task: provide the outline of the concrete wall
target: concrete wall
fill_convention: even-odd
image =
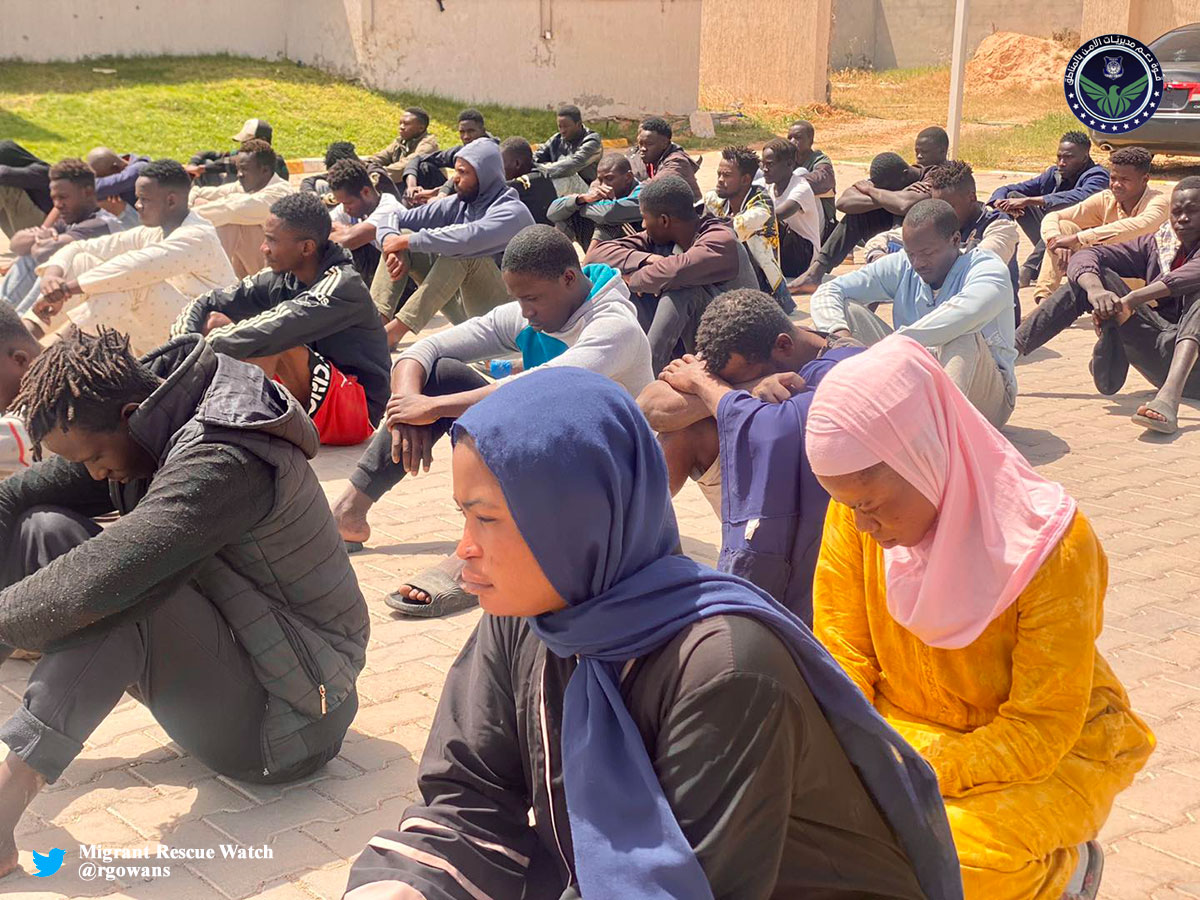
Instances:
[[[1085,39],[1104,34],[1115,33],[1127,34],[1143,41],[1148,42],[1168,31],[1185,24],[1200,22],[1200,0],[1084,0],[1083,26],[1081,30]]]
[[[4,26],[0,31],[0,57],[43,61],[97,55],[228,53],[267,58],[283,56],[355,78],[380,89],[422,91],[470,101],[541,107],[574,101],[591,116],[655,112],[685,114],[696,109],[699,89],[701,0],[444,0],[444,13],[435,0],[51,0],[11,0],[5,4]]]
[[[735,102],[798,105],[827,101],[828,52],[831,28],[832,0],[703,0],[701,23],[700,89],[703,105],[713,107],[727,107]]]
[[[949,61],[955,12],[955,0],[833,0],[834,22],[829,64],[834,68],[853,67],[896,68],[944,64]],[[986,36],[995,31],[1011,31],[1045,37],[1063,29],[1079,31],[1084,0],[1061,0],[1057,4],[1044,0],[972,0],[968,27],[968,49],[972,52]],[[1126,0],[1092,0],[1099,3],[1122,2]]]

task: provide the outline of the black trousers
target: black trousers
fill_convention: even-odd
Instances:
[[[709,303],[719,292],[715,286],[665,289],[661,294],[633,294],[632,299],[637,310],[639,322],[646,332],[651,349],[653,373],[657,375],[674,359],[685,353],[692,353],[695,349],[695,339],[699,322]]]
[[[844,215],[824,242],[816,257],[820,275],[827,274],[844,261],[852,252],[855,246],[879,233],[894,227],[898,218],[884,209],[875,209],[868,212]]]
[[[390,430],[382,425],[375,433],[350,476],[350,482],[375,502],[403,479],[406,474],[402,464],[392,461],[392,438]],[[487,381],[481,374],[464,363],[454,359],[441,358],[437,361],[427,379],[423,392],[427,396],[441,396],[474,390],[487,385]],[[454,420],[450,418],[442,418],[429,426],[438,440],[448,432]]]
[[[1113,327],[1112,337],[1118,341],[1112,353],[1093,356],[1093,367],[1102,362],[1111,372],[1093,372],[1094,379],[1117,390],[1124,384],[1124,373],[1130,365],[1158,388],[1165,382],[1177,342],[1183,340],[1200,341],[1200,298],[1192,298],[1178,321],[1173,323],[1148,306],[1139,306],[1124,324]],[[1021,356],[1030,353],[1073,324],[1079,317],[1092,311],[1085,291],[1077,285],[1067,282],[1040,304],[1022,323],[1017,332],[1015,344]],[[1101,268],[1100,277],[1105,288],[1119,297],[1131,292],[1123,280],[1109,269]],[[1200,367],[1195,367],[1185,385],[1184,396],[1200,400]]]
[[[252,662],[215,605],[188,585],[111,622],[102,622],[45,651],[30,675],[20,708],[0,727],[0,741],[52,784],[81,751],[84,742],[127,692],[143,703],[175,742],[216,772],[240,780],[264,783],[291,781],[314,772],[339,753],[343,737],[358,708],[354,694],[304,733],[314,755],[292,769],[265,774],[262,731],[267,695],[254,674]],[[20,519],[4,560],[3,580],[5,587],[19,581],[100,532],[98,524],[67,509],[44,507],[29,511]],[[0,660],[8,656],[12,648],[0,649]]]
[[[595,223],[576,212],[567,220],[555,223],[556,228],[571,240],[575,241],[586,252],[596,234],[596,228]]]
[[[802,275],[808,268],[812,260],[814,249],[811,243],[800,236],[785,224],[780,221],[780,267],[786,278],[791,279]]]

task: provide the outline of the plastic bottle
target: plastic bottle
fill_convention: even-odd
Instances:
[[[498,380],[510,376],[513,370],[513,365],[511,360],[492,359],[489,368],[491,377]]]

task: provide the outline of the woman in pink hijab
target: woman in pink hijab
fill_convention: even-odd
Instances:
[[[1065,896],[1094,896],[1101,864],[1095,839],[1118,792],[1128,786],[1155,746],[1152,732],[1131,710],[1126,692],[1097,650],[1107,578],[1106,556],[1088,522],[1062,487],[1039,476],[1012,445],[972,407],[926,349],[898,334],[834,368],[815,393],[807,423],[807,453],[812,470],[832,496],[814,584],[814,631],[881,714],[924,755],[937,774],[959,854],[967,900],[1057,900]]]

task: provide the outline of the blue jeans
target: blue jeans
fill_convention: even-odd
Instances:
[[[25,255],[17,258],[14,264],[0,282],[0,298],[14,307],[22,314],[30,309],[40,293],[40,279],[36,273],[36,264],[31,256]]]

